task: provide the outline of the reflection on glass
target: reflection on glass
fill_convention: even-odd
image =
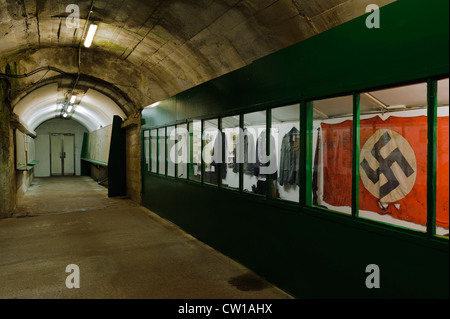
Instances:
[[[244,170],[244,191],[260,195],[266,195],[267,193],[266,174],[267,166],[269,162],[267,151],[266,112],[262,111],[244,115],[244,130],[242,136],[239,137],[240,145],[238,149],[238,160],[241,155],[243,149],[244,157],[238,162],[243,162]]]
[[[151,130],[151,172],[153,173],[157,173],[158,155],[157,156],[158,147],[157,134],[157,130]]]
[[[162,175],[166,175],[166,129],[161,127],[158,131],[158,144],[159,174]]]
[[[300,193],[299,189],[300,185],[300,104],[277,108],[272,110],[272,124],[271,133],[274,138],[276,154],[276,160],[279,166],[278,173],[278,179],[273,181],[274,192],[278,198],[295,202],[299,202]]]
[[[427,106],[427,83],[400,87],[361,94],[360,155],[360,189],[359,193],[360,201],[360,217],[387,223],[425,232],[427,221],[427,160],[428,139]]]
[[[340,97],[316,101],[313,104],[314,111],[313,130],[313,172],[312,199],[313,205],[344,213],[351,215],[352,191],[353,121],[353,96]]]
[[[204,140],[203,157],[205,167],[204,176],[204,182],[210,184],[214,185],[218,185],[220,164],[223,160],[224,151],[222,147],[223,146],[222,139],[219,135],[218,126],[218,119],[204,121],[204,131],[203,136]]]
[[[189,123],[189,131],[191,136],[190,140],[192,141],[190,146],[191,150],[190,155],[190,180],[201,182],[202,170],[202,128],[202,121],[196,121]]]
[[[187,179],[188,174],[189,152],[189,134],[187,124],[177,125],[177,140],[176,157],[176,161],[178,164],[177,177],[180,179]]]
[[[449,237],[449,78],[439,81],[438,81],[438,135],[437,146],[438,150],[437,175],[437,235]]]
[[[144,150],[145,162],[145,166],[144,168],[145,172],[150,172],[151,167],[150,166],[150,160],[151,162],[150,155],[150,131],[144,131]]]
[[[175,128],[174,126],[167,128],[167,176],[171,177],[175,177],[176,158],[174,150],[175,150],[176,141]]]
[[[223,141],[225,144],[225,148],[224,157],[225,159],[222,170],[223,170],[222,179],[222,187],[234,189],[239,189],[240,184],[239,179],[240,166],[236,158],[237,154],[237,149],[238,139],[240,132],[240,116],[235,116],[233,117],[222,118],[222,127]]]

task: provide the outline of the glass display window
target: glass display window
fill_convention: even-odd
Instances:
[[[207,120],[197,120],[175,126],[143,131],[143,150],[144,172],[190,180],[274,199],[296,203],[304,202],[308,205],[364,219],[413,230],[449,239],[449,78],[437,81],[431,78],[426,82],[358,93],[285,106],[276,107],[261,111]],[[311,116],[312,120],[306,124],[306,135],[302,139],[300,123]],[[305,118],[301,119],[302,106],[306,107]],[[353,122],[360,114],[358,123]],[[287,206],[286,202],[278,204]],[[301,178],[306,182],[304,187]]]
[[[276,195],[275,198],[296,202],[299,202],[301,182],[300,179],[300,156],[301,152],[300,147],[300,105],[296,104],[288,106],[276,108],[272,110],[272,122],[271,133],[275,143],[274,147],[276,151],[275,154],[278,165],[278,178],[273,181],[273,191]]]
[[[190,145],[190,156],[189,175],[189,179],[194,181],[201,182],[202,180],[202,121],[194,121],[189,123]]]
[[[353,95],[313,101],[313,132],[312,185],[312,205],[328,209],[350,215],[352,214],[353,142]]]
[[[151,144],[150,142],[151,148],[151,173],[158,173],[158,131],[156,130],[151,130],[150,132]]]
[[[437,164],[437,183],[436,188],[437,192],[436,197],[437,203],[436,208],[437,206],[437,235],[449,237],[449,79],[448,78],[438,81],[438,122],[437,149],[438,153]]]
[[[238,139],[240,135],[241,131],[240,126],[240,116],[234,116],[230,117],[222,118],[222,125],[221,123],[222,130],[223,140],[225,144],[224,159],[225,157],[224,163],[222,169],[222,187],[238,190],[240,187],[240,165],[237,160],[237,155]]]
[[[166,128],[161,128],[159,129],[158,130],[158,169],[159,167],[158,173],[161,175],[166,175],[166,141],[167,143],[166,136]]]
[[[177,141],[177,147],[175,151],[176,152],[177,174],[177,178],[182,179],[187,179],[188,177],[189,149],[190,151],[189,142],[189,135],[188,128],[187,124],[177,125],[176,131]]]
[[[266,119],[266,111],[261,111],[244,115],[244,129],[239,138],[239,145],[237,154],[238,162],[243,164],[243,186],[245,192],[267,196],[267,166],[270,160],[267,153],[267,142]]]
[[[146,130],[145,132],[144,130],[144,160],[145,164],[144,169],[145,172],[149,172],[151,171],[151,167],[150,148],[150,131]]]
[[[175,126],[170,126],[172,127],[167,127],[167,138],[166,136],[167,144],[167,176],[170,177],[175,177],[176,169],[176,154],[175,150],[176,144],[176,130]]]
[[[203,145],[203,150],[204,174],[204,182],[208,184],[214,185],[218,185],[219,177],[219,171],[222,166],[221,163],[225,160],[223,159],[224,151],[223,147],[225,146],[219,130],[219,119],[215,119],[211,120],[204,120]]]
[[[392,88],[383,90],[361,93],[360,148],[360,163],[359,216],[364,218],[420,231],[427,232],[427,216],[428,144],[428,124],[427,113],[428,97],[427,82],[419,84]]]

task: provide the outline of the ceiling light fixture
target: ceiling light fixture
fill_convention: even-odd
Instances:
[[[72,111],[73,107],[73,105],[69,105],[68,109],[67,110],[68,114],[69,113]]]
[[[98,26],[94,24],[91,24],[89,28],[89,30],[84,44],[86,48],[89,48],[91,45],[93,41],[95,34],[97,30]]]
[[[77,97],[74,95],[72,95],[70,102],[72,104],[74,104],[76,100]]]
[[[154,108],[160,105],[161,103],[162,102],[157,102],[153,104],[148,107]]]

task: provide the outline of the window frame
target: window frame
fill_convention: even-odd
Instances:
[[[280,105],[266,104],[252,107],[237,111],[223,113],[219,116],[207,116],[183,121],[176,124],[146,128],[142,131],[149,131],[150,136],[149,151],[150,156],[149,163],[151,171],[147,172],[143,168],[143,174],[169,178],[177,181],[214,188],[226,191],[258,201],[273,203],[274,205],[298,212],[302,211],[309,214],[358,222],[360,224],[380,227],[392,231],[401,230],[408,234],[448,242],[448,237],[437,235],[436,207],[437,183],[437,130],[438,108],[438,81],[448,79],[448,75],[442,75],[401,83],[396,83],[375,87],[370,87],[353,91],[324,96],[303,97],[299,99],[293,99]],[[425,233],[409,228],[366,219],[359,217],[360,159],[360,152],[361,94],[369,91],[394,88],[406,85],[418,84],[427,82],[428,145],[427,184],[427,229]],[[205,144],[204,137],[205,121],[218,119],[218,129],[222,134],[222,120],[228,117],[239,116],[239,128],[243,131],[245,127],[245,115],[257,112],[266,112],[266,123],[267,145],[270,149],[271,135],[273,127],[272,118],[272,111],[293,104],[300,104],[300,146],[301,150],[300,159],[300,179],[303,186],[299,190],[299,202],[291,201],[272,197],[273,180],[271,175],[267,177],[267,194],[263,195],[253,194],[244,190],[244,164],[239,162],[239,189],[223,187],[222,173],[220,168],[218,185],[205,183],[205,163],[201,155],[201,182],[191,178],[191,170],[193,163],[187,163],[187,178],[178,178],[178,164],[175,165],[175,177],[167,177],[167,137],[167,128],[173,126],[177,129],[179,125],[186,125],[190,147],[192,146],[194,135],[194,122],[201,122],[201,145],[202,153]],[[314,101],[342,96],[353,95],[353,130],[352,179],[352,195],[351,216],[335,211],[314,206],[312,204],[313,158],[313,125]],[[160,163],[159,158],[160,149],[159,140],[159,131],[164,127],[166,134],[165,174],[159,174]],[[151,172],[154,159],[152,155],[152,130],[157,132],[156,173]],[[144,142],[145,136],[142,132],[142,140]],[[219,168],[226,164],[220,163]],[[178,137],[175,143],[178,143]]]

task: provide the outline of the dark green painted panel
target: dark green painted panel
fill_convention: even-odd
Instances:
[[[126,182],[126,140],[125,131],[121,128],[122,120],[119,116],[114,116],[113,121],[111,136],[110,152],[108,162],[108,196],[111,197],[123,196],[127,195]]]
[[[251,94],[252,90],[250,86],[254,85],[251,81],[253,65],[250,65],[234,72],[208,82],[203,85],[184,92],[178,95],[178,117],[181,119],[201,117],[208,113],[211,118],[225,112],[231,112],[237,108],[241,108],[246,105],[251,104],[252,98]]]
[[[177,182],[146,174],[145,183],[146,194],[144,203],[161,216],[175,223],[197,238],[256,271],[273,282],[300,298],[359,298],[363,297],[388,298],[416,298],[445,297],[448,293],[448,245],[437,245],[433,249],[428,245],[421,244],[421,239],[405,236],[397,237],[394,232],[373,228],[368,229],[349,223],[325,218],[306,211],[286,210],[275,204],[233,192],[186,182]],[[368,290],[365,286],[366,273],[364,268],[373,263],[380,265],[382,272],[382,289],[377,291]]]
[[[176,114],[177,110],[176,103],[177,98],[173,97],[163,101],[159,102],[160,104],[156,107],[153,108],[151,107],[144,109],[142,113],[142,117],[144,120],[142,127],[142,129],[152,128],[165,125],[169,123],[171,124],[175,123],[177,118]]]

